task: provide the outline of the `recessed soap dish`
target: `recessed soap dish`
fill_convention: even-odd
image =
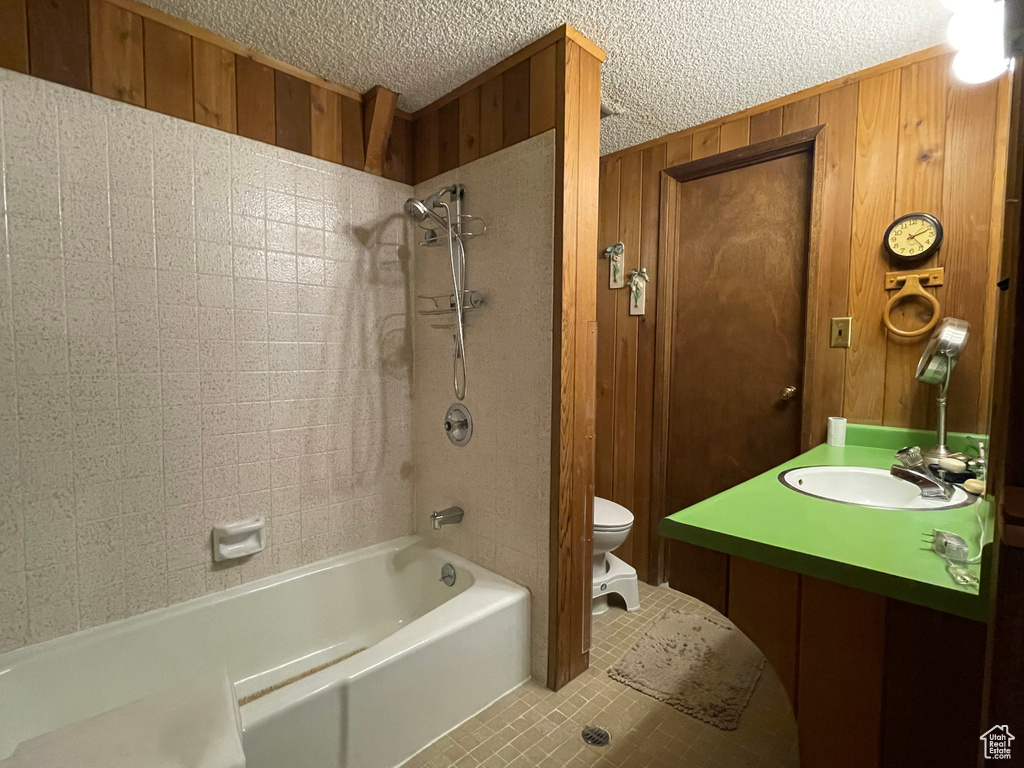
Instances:
[[[261,517],[253,519],[236,521],[215,525],[213,529],[213,555],[214,561],[219,562],[250,556],[263,550],[265,546],[265,520]]]

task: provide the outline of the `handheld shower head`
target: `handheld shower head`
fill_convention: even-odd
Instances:
[[[404,205],[404,213],[415,221],[422,222],[428,218],[437,224],[441,229],[448,229],[448,222],[423,201],[413,198],[408,198]],[[430,203],[430,198],[426,201]]]

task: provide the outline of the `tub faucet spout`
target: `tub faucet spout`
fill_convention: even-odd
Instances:
[[[463,509],[457,506],[453,506],[443,510],[433,512],[430,517],[433,530],[440,530],[442,526],[461,523],[464,515]]]

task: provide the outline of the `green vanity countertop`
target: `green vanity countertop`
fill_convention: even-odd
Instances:
[[[925,537],[935,528],[959,534],[969,543],[971,557],[977,554],[979,529],[976,512],[986,524],[984,560],[969,567],[977,574],[986,573],[993,527],[993,505],[982,499],[975,505],[939,511],[886,510],[824,500],[793,491],[777,479],[782,470],[810,466],[861,466],[888,469],[895,461],[894,452],[905,445],[931,446],[935,441],[935,432],[848,424],[846,447],[818,446],[765,473],[663,519],[658,528],[662,536],[973,619],[985,621],[988,613],[987,582],[982,578],[981,588],[958,586],[947,572],[945,561],[931,551]],[[953,450],[963,450],[967,435],[951,433],[947,440]]]

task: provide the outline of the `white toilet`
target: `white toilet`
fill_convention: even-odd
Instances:
[[[624,599],[627,611],[637,611],[640,607],[637,573],[635,569],[611,553],[625,541],[633,524],[633,515],[625,507],[603,498],[595,497],[594,505],[593,558],[593,614],[600,614],[608,611],[608,594],[617,593]]]

